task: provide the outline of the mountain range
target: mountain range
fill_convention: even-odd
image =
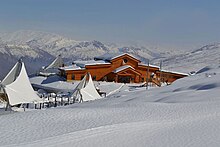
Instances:
[[[88,60],[106,53],[124,53],[124,52],[132,54],[136,56],[144,62],[146,62],[148,58],[151,62],[151,64],[159,64],[160,60],[163,60],[163,69],[175,70],[186,73],[193,70],[197,70],[205,66],[215,63],[220,63],[220,44],[216,43],[204,46],[198,49],[193,49],[186,52],[181,51],[173,49],[166,50],[161,48],[156,48],[148,47],[141,45],[123,45],[112,43],[104,43],[96,40],[88,41],[78,41],[52,33],[43,32],[28,30],[23,30],[10,33],[0,33],[0,79],[2,79],[12,67],[15,62],[21,57],[25,63],[29,74],[34,73],[44,66],[51,62],[55,57],[61,54],[66,64],[70,64],[73,60]]]

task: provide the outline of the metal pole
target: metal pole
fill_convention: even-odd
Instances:
[[[57,107],[57,94],[55,97],[55,102],[54,107]]]
[[[161,81],[162,75],[162,65],[163,61],[161,59],[160,64],[160,87],[161,85],[162,79]]]
[[[146,89],[148,89],[149,77],[149,62],[150,62],[148,58],[147,63],[148,61],[147,66],[147,71],[146,84]]]

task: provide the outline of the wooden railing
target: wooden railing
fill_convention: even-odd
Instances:
[[[150,82],[151,82],[156,85],[160,87],[161,85],[160,81],[158,79],[154,78],[150,78],[149,81]]]

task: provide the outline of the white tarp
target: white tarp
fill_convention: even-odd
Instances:
[[[86,101],[93,100],[101,98],[101,97],[98,93],[95,87],[90,74],[89,75],[89,80],[86,86],[80,90],[82,97],[83,101]]]
[[[21,68],[21,63],[17,62],[14,66],[2,81],[1,83],[2,85],[6,85],[11,83],[17,78],[15,77],[19,74],[18,71],[19,73],[19,68]]]
[[[60,54],[53,62],[44,69],[45,70],[52,68],[58,68],[62,66],[63,65],[63,61]]]
[[[3,79],[2,85],[3,84],[9,100],[9,104],[12,105],[14,105],[24,103],[42,102],[42,101],[35,92],[32,87],[27,74],[23,61],[22,63],[20,73],[17,77],[13,82],[9,84],[5,84]],[[11,78],[15,72],[14,71],[17,66],[18,62],[14,67],[9,73],[6,77],[5,79],[7,79],[4,81],[8,81],[7,78],[8,77],[10,77]]]
[[[77,86],[74,90],[73,94],[71,95],[74,97],[77,99],[79,100],[77,101],[81,101],[82,97],[81,96],[80,90],[85,87],[86,83],[87,75],[87,73]]]
[[[0,93],[4,94],[4,89],[3,91],[4,85],[6,85],[12,83],[16,78],[16,77],[18,74],[19,70],[21,67],[21,63],[17,62],[14,66],[2,81],[0,84]]]
[[[85,87],[86,83],[87,75],[87,73],[78,85],[77,85],[76,89],[80,90]]]

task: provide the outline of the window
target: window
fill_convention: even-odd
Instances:
[[[75,76],[76,75],[72,74],[72,80],[75,80]]]
[[[92,79],[95,80],[96,80],[96,76],[93,76]]]
[[[142,77],[142,82],[144,82],[144,77]]]
[[[124,59],[124,63],[127,63],[129,61],[126,59]]]

